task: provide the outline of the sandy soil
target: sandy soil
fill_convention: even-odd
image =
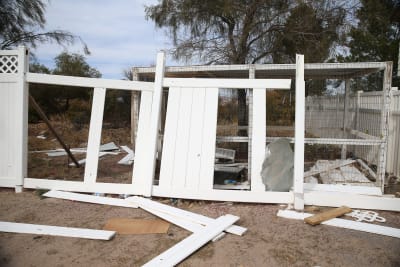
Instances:
[[[241,237],[228,234],[216,243],[209,243],[186,259],[180,266],[352,266],[400,266],[400,239],[322,225],[314,227],[307,225],[300,221],[276,217],[277,210],[285,206],[274,205],[179,201],[178,207],[206,215],[214,218],[228,213],[240,216],[238,224],[248,228],[248,232]],[[112,241],[100,241],[61,237],[6,233],[0,233],[0,266],[139,266],[191,234],[179,227],[171,226],[167,234],[133,235],[117,235]],[[154,216],[140,209],[123,208],[54,199],[41,199],[37,191],[26,191],[18,195],[10,189],[0,189],[0,220],[18,222],[101,229],[109,218],[154,218]],[[400,214],[391,212],[379,212],[387,221],[384,225],[400,228]],[[168,199],[156,199],[165,203],[170,203]]]

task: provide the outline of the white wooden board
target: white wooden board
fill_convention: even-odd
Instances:
[[[106,89],[104,88],[94,88],[94,92],[92,106],[90,124],[87,150],[84,177],[84,183],[94,183],[96,182],[98,166],[98,159],[100,150],[101,134],[103,120],[104,106],[105,101]]]
[[[154,210],[171,215],[171,216],[178,217],[190,222],[194,222],[205,226],[208,225],[214,221],[214,219],[198,214],[180,209],[167,205],[144,198],[136,196],[130,197],[124,200],[137,204],[141,208]],[[247,229],[243,227],[237,226],[233,226],[229,227],[226,231],[233,234],[241,235],[247,231]]]
[[[15,233],[35,234],[42,235],[62,236],[67,237],[73,237],[91,239],[105,240],[109,240],[115,235],[115,231],[98,230],[78,228],[66,227],[53,226],[43,225],[30,224],[9,222],[0,222],[0,231],[4,232]]]
[[[42,196],[49,197],[63,199],[83,202],[108,205],[116,206],[133,208],[137,208],[138,206],[137,204],[131,203],[128,202],[123,199],[114,198],[97,196],[68,192],[53,190],[47,192]]]
[[[208,242],[219,235],[222,232],[234,223],[240,218],[232,215],[225,215],[218,218],[206,227],[201,230],[194,233],[185,239],[174,246],[153,259],[144,265],[142,265],[148,267],[153,266],[174,266],[176,265]]]
[[[367,232],[377,234],[400,238],[400,229],[379,225],[360,222],[344,219],[335,218],[328,220],[321,223],[322,224],[349,229]],[[302,213],[294,211],[288,210],[279,210],[277,216],[286,218],[302,220],[307,217],[311,216],[314,214],[306,213]]]
[[[164,141],[160,174],[159,186],[166,191],[174,192],[187,189],[196,190],[204,188],[212,189],[213,181],[213,168],[215,152],[215,144],[218,92],[218,88],[190,88],[170,87],[169,92],[167,114],[165,126]]]

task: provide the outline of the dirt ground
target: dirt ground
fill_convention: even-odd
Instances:
[[[229,234],[215,243],[210,242],[181,263],[180,266],[400,266],[400,239],[322,225],[313,227],[305,224],[301,221],[276,217],[277,211],[286,207],[282,205],[224,203],[197,201],[185,201],[179,200],[177,207],[215,218],[227,213],[239,216],[240,220],[237,224],[249,229],[242,237]],[[178,227],[171,225],[167,234],[128,235],[117,235],[110,241],[101,241],[62,237],[7,233],[0,233],[0,266],[140,266],[186,237],[191,233]],[[41,200],[39,192],[26,190],[18,195],[12,189],[0,189],[0,220],[5,221],[101,229],[109,218],[154,218],[154,216],[140,209],[123,208],[47,198]],[[384,225],[400,228],[400,213],[388,212],[379,213],[388,220]],[[169,205],[169,199],[156,199]]]

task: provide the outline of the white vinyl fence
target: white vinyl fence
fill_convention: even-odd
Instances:
[[[306,100],[306,131],[320,138],[355,138],[373,140],[377,140],[381,139],[383,91],[365,92],[360,91],[349,97],[348,104],[347,114],[345,115],[344,95],[330,96],[309,96]],[[400,177],[400,91],[395,90],[391,90],[390,95],[390,106],[388,123],[388,127],[386,172]],[[348,151],[353,153],[354,156],[361,158],[371,164],[378,165],[380,145],[374,146],[349,146]],[[345,125],[346,131],[343,130],[343,125]]]

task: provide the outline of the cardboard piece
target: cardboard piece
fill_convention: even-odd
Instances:
[[[168,229],[169,229],[170,223],[163,220],[157,219],[140,219],[118,218],[113,218],[108,220],[103,228],[105,230],[109,230],[118,232],[120,234],[156,234],[167,233]]]

